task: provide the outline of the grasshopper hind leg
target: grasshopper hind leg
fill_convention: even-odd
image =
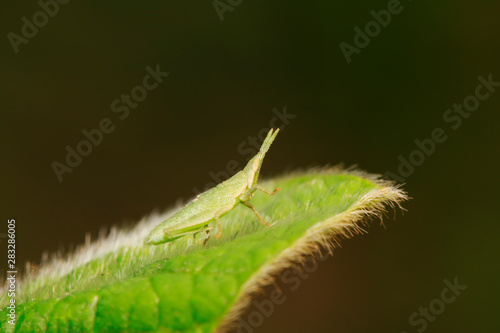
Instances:
[[[210,238],[210,230],[207,229],[206,232],[206,237],[203,243],[203,245],[204,247]]]
[[[231,210],[236,205],[232,204],[234,205],[229,205],[223,208],[217,212],[215,214],[215,219],[218,230],[218,231],[215,237],[218,239],[221,237],[222,233],[222,227],[220,221],[220,217]]]
[[[204,247],[210,238],[210,233],[213,229],[214,227],[210,225],[207,225],[206,227],[199,231],[193,234],[193,238],[199,245],[202,241]]]
[[[219,217],[216,217],[216,222],[218,230],[218,231],[215,237],[216,237],[216,239],[220,238],[222,234],[222,227],[219,220]]]

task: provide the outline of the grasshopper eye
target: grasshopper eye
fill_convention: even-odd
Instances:
[[[255,159],[252,165],[252,168],[255,173],[258,169],[259,170],[260,163],[260,159]]]

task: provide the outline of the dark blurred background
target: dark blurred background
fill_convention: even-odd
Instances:
[[[243,165],[250,156],[237,147],[269,126],[276,113],[288,113],[287,123],[263,165],[263,178],[298,168],[336,163],[355,164],[368,172],[398,174],[399,155],[406,159],[418,148],[414,141],[430,138],[433,130],[441,127],[447,137],[408,177],[403,177],[412,200],[404,205],[408,212],[386,218],[386,229],[375,223],[368,234],[344,242],[333,258],[323,262],[295,291],[284,288],[286,300],[253,332],[417,332],[424,324],[410,325],[409,316],[441,297],[445,279],[469,287],[443,310],[433,303],[440,314],[424,328],[429,332],[499,332],[498,252],[499,220],[497,212],[500,87],[495,89],[455,131],[443,118],[445,111],[474,93],[480,76],[500,82],[499,2],[495,1],[402,1],[398,7],[394,1],[215,1],[187,1],[102,2],[74,0],[60,5],[53,17],[35,14],[43,9],[38,2],[6,1],[1,4],[0,25],[3,36],[0,48],[1,176],[2,233],[6,233],[6,219],[14,217],[17,222],[17,262],[20,267],[27,262],[39,263],[43,251],[53,252],[83,243],[85,232],[95,237],[101,228],[134,222],[152,211],[170,208],[179,198],[188,199],[212,180],[208,172],[221,172],[232,159]],[[67,144],[74,149],[85,138],[81,131],[96,129],[103,118],[109,118],[114,128],[72,171],[63,174],[61,183],[53,170],[53,161],[65,164]],[[142,83],[149,65],[153,71],[158,64],[161,71],[171,73],[124,117],[126,111],[113,112],[110,104]],[[372,30],[369,44],[351,54],[349,64],[340,47],[342,42],[355,46],[355,26],[363,30],[374,17],[371,13],[389,8],[399,12],[380,31]],[[24,27],[36,21],[40,27]],[[145,92],[137,87],[136,97]]]

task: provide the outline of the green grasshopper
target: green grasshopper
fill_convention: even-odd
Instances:
[[[255,213],[262,224],[269,226],[263,219],[254,206],[248,202],[254,195],[257,189],[269,195],[273,195],[281,189],[277,188],[272,192],[269,192],[257,185],[258,178],[261,166],[265,155],[279,131],[279,127],[276,131],[270,130],[267,135],[259,151],[247,164],[244,169],[225,181],[199,195],[185,206],[154,228],[148,236],[145,243],[149,245],[156,245],[172,241],[181,237],[192,234],[194,236],[202,231],[208,234],[213,227],[211,224],[215,219],[218,229],[217,238],[221,237],[222,231],[219,219],[223,215],[227,213],[241,203],[248,207]],[[204,245],[208,239],[206,238]]]

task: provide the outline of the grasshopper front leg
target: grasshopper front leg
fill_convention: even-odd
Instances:
[[[265,193],[270,196],[272,196],[277,193],[277,192],[281,190],[281,188],[275,188],[273,192],[270,192],[263,188],[258,186],[254,187],[258,190],[259,190]]]

